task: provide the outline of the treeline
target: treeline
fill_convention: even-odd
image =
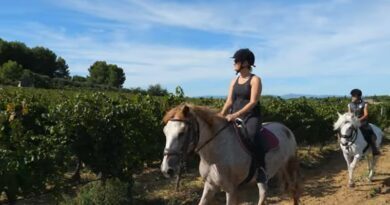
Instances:
[[[63,88],[60,86],[73,87],[98,88],[114,89],[122,87],[125,80],[125,74],[122,68],[114,64],[110,64],[104,61],[97,61],[90,66],[88,70],[90,74],[86,77],[80,76],[70,76],[69,67],[64,58],[58,56],[51,50],[47,48],[38,46],[33,48],[27,47],[23,42],[10,42],[0,39],[0,84],[7,85],[17,85],[25,87],[52,88]]]

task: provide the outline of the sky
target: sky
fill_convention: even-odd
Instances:
[[[121,66],[126,74],[126,81],[123,86],[128,88],[139,87],[146,88],[152,84],[159,84],[173,92],[176,86],[181,86],[187,96],[226,96],[231,79],[236,78],[231,57],[238,48],[250,48],[256,56],[256,66],[252,72],[261,77],[264,95],[304,94],[317,95],[347,95],[352,88],[361,88],[366,95],[390,95],[390,0],[268,0],[248,0],[244,1],[222,0],[196,0],[192,1],[168,0],[28,0],[1,0],[0,15],[0,38],[9,41],[21,41],[31,47],[38,46],[48,47],[68,62],[71,75],[87,76],[89,66],[99,59]]]

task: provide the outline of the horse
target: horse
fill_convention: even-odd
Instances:
[[[193,151],[200,156],[199,172],[204,182],[203,192],[199,204],[203,205],[212,203],[215,193],[222,189],[226,194],[226,205],[233,205],[238,204],[238,193],[241,183],[248,175],[250,168],[252,158],[240,143],[233,126],[222,116],[217,111],[205,106],[197,106],[185,103],[177,106],[168,111],[164,116],[163,121],[165,125],[163,129],[166,139],[166,143],[163,155],[164,155],[161,167],[161,171],[165,177],[170,178],[176,175],[180,168],[180,161]],[[299,166],[297,155],[297,146],[295,137],[291,130],[282,124],[274,122],[262,125],[273,133],[279,141],[279,147],[266,153],[265,158],[266,174],[269,179],[277,175],[279,175],[285,191],[291,192],[294,204],[298,204],[301,192]],[[267,191],[267,182],[256,182],[256,177],[251,177],[248,183],[253,184],[257,183],[259,194],[259,199],[258,204],[261,205],[265,203]]]
[[[359,130],[360,122],[358,118],[351,113],[346,113],[342,114],[338,113],[338,120],[334,124],[334,130],[338,131],[338,135],[340,140],[340,146],[347,164],[348,172],[349,176],[348,185],[351,188],[355,186],[355,183],[353,179],[353,173],[357,163],[364,155],[367,155],[368,166],[368,180],[371,181],[374,175],[374,171],[376,159],[376,157],[372,155],[371,149],[368,144],[364,138],[363,133]],[[369,125],[371,126],[376,136],[376,145],[379,147],[382,141],[383,133],[380,128],[375,125],[370,123]]]

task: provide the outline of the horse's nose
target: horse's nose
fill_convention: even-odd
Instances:
[[[171,168],[170,167],[167,171],[167,174],[170,176],[168,177],[173,177],[174,175],[174,170]]]

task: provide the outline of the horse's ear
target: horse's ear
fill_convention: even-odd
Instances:
[[[187,117],[190,111],[190,110],[189,106],[185,105],[184,105],[182,109],[182,112],[185,117]]]
[[[339,118],[340,117],[343,115],[341,113],[337,112]]]

